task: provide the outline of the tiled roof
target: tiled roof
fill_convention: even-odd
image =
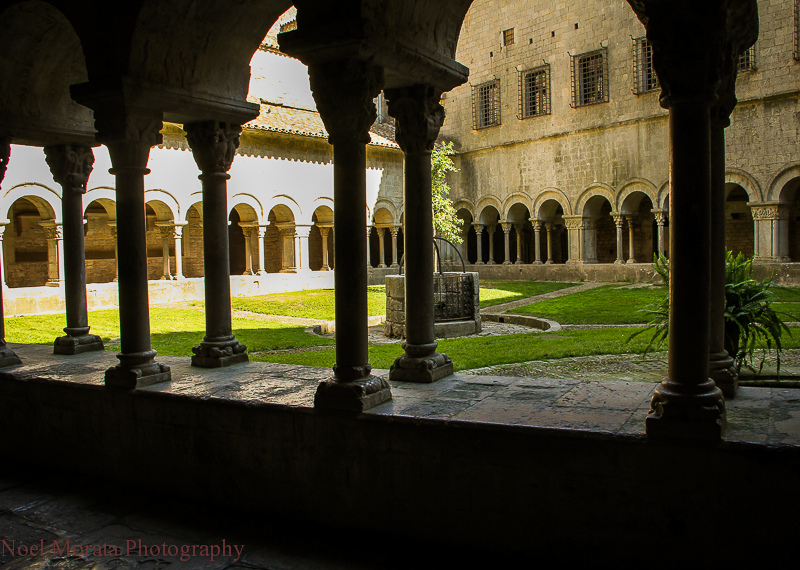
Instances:
[[[327,139],[328,135],[320,116],[317,112],[308,110],[262,103],[259,117],[245,124],[245,129],[279,132],[304,136],[323,138]],[[387,137],[391,135],[384,125],[378,125],[381,135],[371,130],[371,145],[381,146],[391,148],[400,148],[395,141]]]

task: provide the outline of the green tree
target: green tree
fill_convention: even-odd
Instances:
[[[449,197],[450,188],[446,181],[447,172],[458,172],[451,158],[454,153],[452,142],[436,143],[432,152],[431,166],[432,184],[433,219],[434,229],[437,235],[457,244],[462,243],[461,232],[463,220],[457,217],[455,209]]]

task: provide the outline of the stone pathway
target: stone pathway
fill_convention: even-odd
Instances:
[[[502,313],[523,306],[550,299],[556,298],[575,293],[596,288],[606,285],[608,283],[596,282],[590,282],[546,293],[491,306],[484,309],[480,312],[497,313]]]

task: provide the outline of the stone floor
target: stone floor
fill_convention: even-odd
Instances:
[[[324,529],[292,527],[282,521],[246,520],[240,514],[207,512],[200,506],[149,495],[140,497],[105,481],[52,474],[50,470],[18,471],[12,466],[0,463],[0,538],[28,547],[45,545],[45,554],[7,550],[0,552],[0,564],[9,569],[202,568],[403,568],[420,566],[412,551],[425,545],[396,549],[388,559],[338,539]],[[641,361],[642,374],[654,369],[651,381],[603,380],[603,366],[609,364],[611,356],[586,360],[571,359],[560,370],[543,363],[527,363],[527,375],[498,374],[497,370],[460,373],[432,384],[392,383],[393,400],[366,413],[632,434],[644,434],[644,422],[655,383],[662,375],[663,360]],[[159,357],[159,361],[171,365],[174,381],[145,388],[149,390],[237,400],[278,403],[291,406],[311,407],[317,382],[331,374],[327,369],[254,362],[230,368],[214,370],[191,368],[188,358]],[[776,446],[800,447],[800,390],[789,387],[743,387],[736,399],[727,402],[728,429],[723,439]],[[11,344],[25,364],[10,369],[20,378],[41,376],[94,384],[102,383],[104,370],[117,362],[112,352],[105,352],[68,357],[53,355],[49,346]],[[67,542],[73,547],[77,544],[119,545],[119,551],[87,552],[80,549],[64,554]],[[209,560],[215,546],[221,546],[225,544],[246,545],[238,560],[235,551]],[[158,550],[126,552],[125,547],[138,544],[140,538],[146,545],[164,545]],[[196,548],[181,561],[181,547]],[[447,553],[440,553],[448,563],[455,560]],[[570,377],[564,370],[582,371]]]

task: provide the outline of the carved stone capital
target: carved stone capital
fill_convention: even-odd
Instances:
[[[406,153],[430,152],[433,148],[436,139],[445,117],[445,111],[439,102],[441,95],[431,87],[423,85],[417,85],[412,87],[387,90],[388,108],[389,115],[396,119],[396,139],[401,149]]]
[[[187,134],[187,139],[195,160],[203,174],[226,173],[230,168],[240,143],[241,125],[211,121],[201,122],[185,124],[183,128]]]
[[[45,233],[46,239],[51,240],[59,240],[63,239],[62,228],[61,224],[51,220],[49,221],[40,222],[40,226],[43,227]]]
[[[161,236],[162,240],[168,241],[176,239],[176,227],[171,223],[164,224],[160,223],[156,223],[156,225],[159,229]]]
[[[145,169],[149,156],[150,148],[162,142],[161,130],[163,125],[160,114],[146,111],[111,113],[95,111],[95,127],[98,132],[96,138],[108,148],[112,161],[112,170],[122,168],[136,168]]]
[[[383,84],[383,69],[366,62],[351,60],[342,60],[310,65],[309,70],[310,86],[321,118],[329,135],[329,142],[334,145],[338,143],[353,143],[368,144],[370,140],[369,129],[377,117],[377,113],[373,100],[381,91]]]
[[[565,225],[568,230],[576,230],[583,229],[584,225],[584,220],[579,217],[575,218],[565,218]]]
[[[789,216],[785,206],[777,204],[773,204],[774,205],[751,206],[751,212],[753,219],[758,221],[765,220],[776,220],[785,219]]]
[[[89,177],[93,169],[94,157],[91,147],[79,145],[64,144],[62,145],[53,145],[44,147],[45,158],[54,179],[64,190],[84,195]]]

